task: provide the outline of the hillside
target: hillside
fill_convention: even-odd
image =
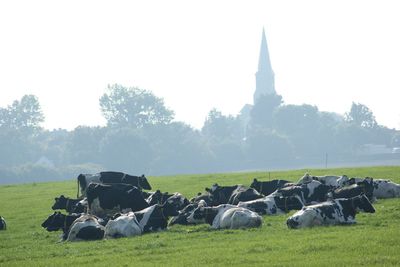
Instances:
[[[375,204],[376,214],[357,214],[357,225],[324,227],[300,230],[289,230],[284,223],[289,215],[271,216],[264,216],[264,224],[260,229],[218,231],[209,229],[208,225],[190,226],[173,226],[167,231],[135,237],[91,242],[58,243],[60,232],[47,232],[39,225],[53,212],[51,208],[54,198],[62,194],[72,197],[76,196],[77,188],[75,180],[61,182],[0,186],[0,215],[6,218],[8,226],[7,231],[0,231],[0,266],[80,266],[84,265],[113,266],[195,266],[203,265],[268,266],[277,265],[281,266],[362,265],[398,265],[400,261],[400,199],[379,200]],[[301,170],[279,172],[238,173],[157,177],[147,177],[154,189],[171,192],[179,191],[189,198],[216,182],[222,185],[240,184],[249,185],[254,177],[263,180],[278,178],[296,181],[306,172],[316,175],[333,174],[363,177],[385,178],[400,183],[400,166],[386,167]]]

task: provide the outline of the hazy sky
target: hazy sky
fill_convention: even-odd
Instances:
[[[398,1],[348,1],[253,1],[66,1],[13,1],[0,1],[0,106],[5,107],[26,94],[34,94],[38,97],[46,118],[45,127],[72,129],[79,125],[98,125],[105,124],[99,109],[99,97],[106,92],[107,85],[115,83],[151,90],[154,94],[165,99],[165,104],[176,112],[176,120],[184,121],[197,128],[201,127],[209,111],[214,107],[226,114],[237,114],[245,103],[252,103],[262,30],[265,26],[272,66],[275,73],[275,86],[277,93],[282,95],[285,103],[317,105],[320,110],[342,113],[349,111],[352,101],[367,105],[374,113],[379,124],[400,129],[400,6]]]

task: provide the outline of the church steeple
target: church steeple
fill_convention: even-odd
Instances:
[[[258,70],[256,73],[256,89],[253,99],[255,104],[257,99],[262,95],[267,94],[276,94],[274,83],[274,73],[272,69],[269,54],[264,28],[263,28],[261,44],[258,66]]]

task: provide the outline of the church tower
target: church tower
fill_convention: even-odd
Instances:
[[[253,97],[254,105],[257,100],[261,95],[270,94],[276,94],[274,80],[274,73],[272,69],[269,54],[264,28],[262,34],[261,46],[260,50],[258,66],[258,70],[255,75],[256,75],[256,89]]]

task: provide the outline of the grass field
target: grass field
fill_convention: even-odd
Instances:
[[[77,185],[75,180],[60,182],[0,186],[0,215],[6,218],[8,226],[7,231],[0,231],[0,266],[185,266],[309,266],[337,266],[374,265],[381,266],[400,265],[400,199],[379,200],[375,204],[376,214],[357,214],[357,225],[347,226],[316,227],[311,229],[289,230],[286,226],[286,218],[290,215],[272,216],[264,216],[263,227],[256,229],[228,230],[210,230],[208,225],[188,226],[174,226],[163,232],[147,234],[137,237],[97,241],[68,243],[59,241],[60,232],[47,232],[39,225],[53,212],[51,208],[54,198],[62,194],[72,197],[76,196]],[[154,189],[171,192],[179,191],[189,198],[216,182],[222,185],[243,184],[248,186],[255,177],[264,180],[278,178],[296,181],[307,171],[314,175],[333,174],[363,177],[388,178],[400,184],[400,166],[398,167],[384,167],[302,170],[266,173],[240,173],[178,176],[170,177],[147,177]]]

